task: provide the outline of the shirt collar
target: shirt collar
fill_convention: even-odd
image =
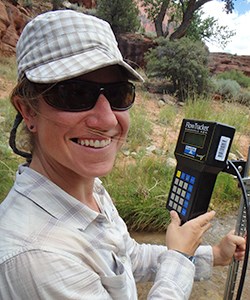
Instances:
[[[16,180],[14,186],[15,190],[37,205],[53,217],[61,221],[72,224],[72,219],[76,227],[82,228],[83,230],[93,221],[98,218],[102,218],[102,215],[94,211],[67,193],[47,178],[25,165],[20,165],[16,175]],[[94,185],[94,193],[103,194],[104,189],[100,180],[96,177]]]

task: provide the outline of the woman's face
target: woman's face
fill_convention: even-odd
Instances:
[[[47,104],[43,99],[39,100],[39,114],[35,115],[34,123],[35,144],[31,166],[38,171],[43,173],[53,180],[53,176],[60,176],[66,178],[70,176],[78,176],[88,178],[104,175],[111,171],[117,153],[127,136],[129,125],[129,115],[128,111],[113,111],[104,95],[100,95],[94,108],[88,111],[76,112],[70,112],[60,111]],[[126,80],[119,67],[113,66],[101,69],[79,77],[78,79],[104,83],[110,83]]]

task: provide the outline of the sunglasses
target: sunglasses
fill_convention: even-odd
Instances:
[[[129,109],[133,105],[135,97],[135,86],[130,82],[102,83],[88,82],[90,81],[74,80],[69,80],[57,83],[49,89],[43,92],[43,97],[47,104],[59,110],[73,112],[86,111],[92,109],[95,105],[101,93],[106,97],[110,104],[112,110],[120,111],[124,111]]]

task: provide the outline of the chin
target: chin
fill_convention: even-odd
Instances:
[[[88,177],[103,177],[107,175],[111,172],[113,168],[113,164],[109,165],[103,165],[103,164],[101,165],[93,166],[88,169]],[[86,174],[86,169],[84,173]]]

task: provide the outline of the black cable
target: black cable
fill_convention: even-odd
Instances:
[[[15,153],[25,158],[28,162],[31,161],[32,157],[32,154],[30,153],[25,152],[18,149],[17,150],[16,143],[16,132],[19,125],[22,122],[23,118],[20,112],[18,112],[15,119],[13,126],[11,130],[9,140],[9,144],[13,151]]]
[[[246,238],[246,246],[245,255],[242,268],[240,280],[237,292],[236,300],[240,300],[243,289],[247,268],[249,255],[249,249],[250,245],[249,245],[250,225],[250,209],[248,201],[248,198],[245,186],[242,180],[241,174],[240,174],[238,170],[235,166],[231,161],[227,161],[234,170],[238,180],[241,188],[245,206],[246,210],[246,233],[247,231]]]

